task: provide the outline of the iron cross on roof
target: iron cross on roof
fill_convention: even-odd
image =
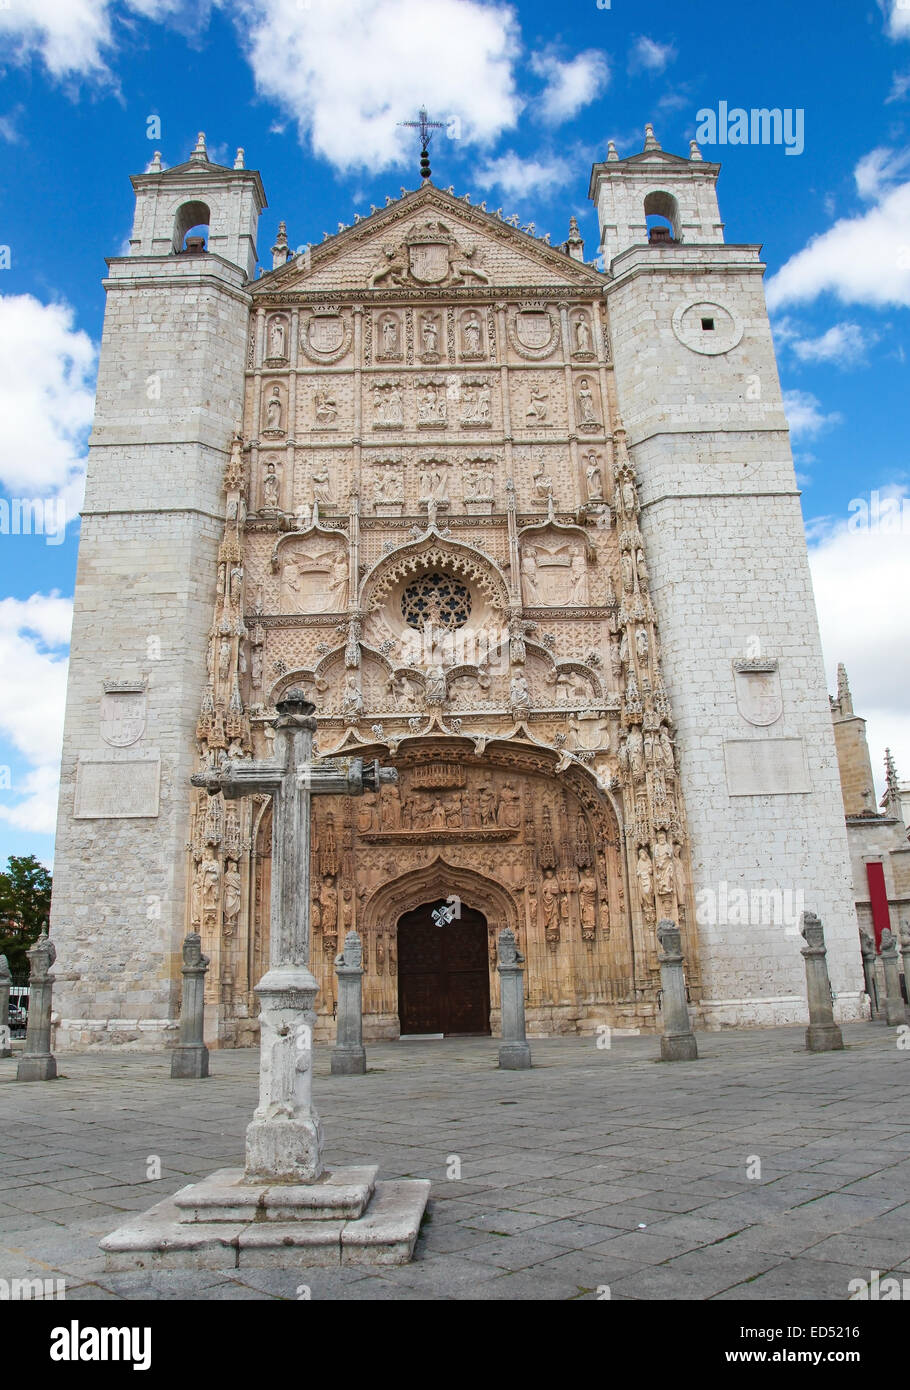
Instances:
[[[446,128],[444,122],[429,120],[426,108],[422,106],[419,111],[417,121],[408,121],[397,123],[402,127],[418,130],[420,136],[421,146],[420,172],[423,180],[429,179],[431,173],[428,150],[433,130]]]

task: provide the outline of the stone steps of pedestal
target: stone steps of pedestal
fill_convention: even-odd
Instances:
[[[336,1169],[310,1184],[244,1183],[242,1169],[220,1169],[202,1182],[181,1189],[172,1200],[181,1212],[181,1221],[200,1222],[346,1220],[359,1218],[367,1208],[374,1191],[377,1165],[363,1165]]]
[[[376,1183],[368,1208],[359,1219],[314,1219],[310,1214],[292,1221],[265,1220],[225,1222],[186,1220],[187,1207],[179,1207],[173,1198],[160,1202],[144,1214],[134,1218],[100,1242],[108,1272],[143,1269],[211,1268],[215,1269],[383,1264],[400,1265],[411,1259],[431,1187],[427,1180],[403,1180]],[[177,1195],[185,1198],[190,1188]]]

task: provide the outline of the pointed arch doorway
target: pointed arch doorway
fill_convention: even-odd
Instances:
[[[490,1035],[490,989],[487,920],[483,914],[462,904],[460,917],[442,926],[437,925],[432,913],[445,905],[446,899],[436,899],[402,915],[398,923],[398,1003],[401,1034]]]

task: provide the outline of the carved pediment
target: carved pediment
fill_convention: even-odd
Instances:
[[[258,298],[301,291],[323,293],[328,301],[341,290],[385,291],[482,288],[491,285],[540,287],[561,285],[577,288],[603,285],[601,273],[498,217],[428,183],[366,216],[256,281],[251,292]],[[306,330],[318,353],[338,329],[316,323]],[[533,324],[527,330],[535,337]]]

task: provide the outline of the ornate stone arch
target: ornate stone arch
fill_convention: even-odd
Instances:
[[[439,568],[468,580],[477,586],[492,608],[506,612],[509,607],[509,590],[505,576],[495,562],[472,547],[449,538],[444,538],[434,531],[421,539],[399,547],[377,562],[362,582],[360,605],[364,612],[374,611],[381,606],[397,582]]]

